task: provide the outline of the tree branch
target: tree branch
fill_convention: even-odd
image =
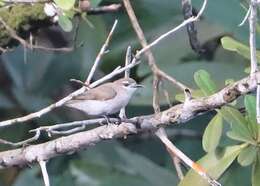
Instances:
[[[251,73],[255,73],[258,70],[257,65],[256,48],[256,32],[257,14],[257,1],[255,0],[251,0],[251,5],[249,19],[249,26],[250,34],[249,38],[250,50],[251,68]]]
[[[111,4],[109,5],[101,6],[94,8],[89,8],[91,9],[87,10],[87,14],[90,15],[102,14],[107,13],[111,13],[119,11],[121,7],[121,4]]]
[[[50,186],[49,178],[46,166],[46,161],[40,160],[39,163],[41,170],[45,186]]]
[[[257,82],[260,78],[260,72],[251,75],[226,87],[214,95],[190,100],[187,105],[181,104],[176,105],[164,111],[157,114],[140,116],[131,118],[132,123],[127,123],[125,122],[119,125],[113,125],[101,126],[91,130],[71,135],[66,137],[62,137],[55,140],[40,144],[14,150],[0,152],[0,169],[16,166],[24,166],[40,160],[47,160],[57,156],[82,150],[104,140],[121,137],[131,134],[136,134],[140,132],[155,130],[159,127],[166,126],[171,123],[183,123],[197,116],[225,105],[233,101],[240,96],[256,90]]]

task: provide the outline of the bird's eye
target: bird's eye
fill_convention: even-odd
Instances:
[[[127,87],[128,85],[129,87],[130,83],[126,81],[125,82],[124,80],[123,85]]]

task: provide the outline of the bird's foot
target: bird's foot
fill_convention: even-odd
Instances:
[[[106,124],[113,124],[113,122],[111,122],[110,118],[108,116],[104,115],[101,116],[104,117],[106,121]]]
[[[118,125],[122,123],[123,119],[119,117],[112,119],[114,121],[111,121],[111,120],[108,116],[104,115],[101,116],[104,117],[106,121],[106,124],[109,124],[107,125],[112,124]],[[103,125],[103,123],[100,124]]]
[[[119,120],[115,121],[116,126],[117,125],[120,125],[122,123],[123,119],[124,118],[118,117],[117,119]]]

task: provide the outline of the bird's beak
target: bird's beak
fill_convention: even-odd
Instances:
[[[134,88],[144,88],[144,86],[140,84],[136,84],[135,86],[134,84]]]

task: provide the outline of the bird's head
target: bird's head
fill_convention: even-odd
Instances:
[[[142,88],[143,88],[143,85],[137,84],[135,80],[131,78],[123,78],[121,79],[120,79],[114,82],[116,84],[120,86],[120,88],[122,88],[130,92],[133,92],[137,90],[135,89]]]

